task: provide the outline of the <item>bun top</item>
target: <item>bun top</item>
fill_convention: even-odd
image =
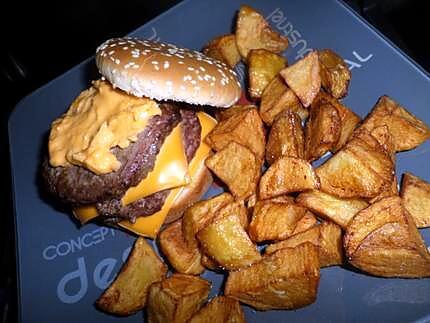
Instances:
[[[112,85],[138,97],[143,96],[158,100],[171,100],[200,105],[209,105],[219,107],[228,107],[234,104],[239,98],[241,94],[240,84],[236,77],[236,73],[224,63],[206,56],[199,52],[181,48],[171,44],[161,43],[133,38],[116,38],[105,41],[96,51],[96,63],[100,72]]]

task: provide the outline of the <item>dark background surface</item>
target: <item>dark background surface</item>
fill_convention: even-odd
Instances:
[[[121,2],[95,0],[91,1],[76,0],[74,1],[59,1],[55,3],[34,3],[24,4],[16,1],[2,9],[0,23],[0,34],[2,42],[0,58],[0,79],[1,93],[3,100],[1,110],[1,141],[0,146],[4,172],[3,178],[4,192],[1,196],[2,214],[0,230],[0,322],[16,322],[16,292],[13,224],[7,139],[7,121],[10,112],[19,100],[31,92],[93,54],[97,45],[107,38],[124,35],[181,1],[175,0],[149,1],[125,0]],[[430,72],[430,48],[425,37],[424,21],[419,18],[430,9],[430,2],[417,0],[344,0],[360,14],[426,69]]]

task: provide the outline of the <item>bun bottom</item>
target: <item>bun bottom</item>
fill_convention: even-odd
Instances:
[[[212,175],[205,165],[202,162],[200,167],[195,174],[195,178],[192,183],[188,184],[182,191],[173,204],[164,222],[164,224],[170,223],[180,218],[183,214],[185,210],[201,198],[207,191],[211,185],[213,181]]]

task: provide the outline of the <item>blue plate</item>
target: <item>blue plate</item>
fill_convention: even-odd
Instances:
[[[20,318],[21,322],[142,322],[142,312],[126,318],[116,318],[96,310],[93,303],[111,281],[129,252],[134,238],[120,231],[91,224],[81,227],[72,221],[66,210],[49,202],[38,186],[38,170],[51,122],[67,109],[72,100],[98,76],[93,59],[90,58],[25,98],[17,105],[9,120],[10,147],[14,195]],[[380,95],[388,94],[430,125],[430,81],[428,75],[410,59],[339,1],[288,0],[255,1],[249,0],[248,4],[261,11],[273,27],[291,40],[285,56],[293,63],[313,48],[332,48],[344,58],[352,70],[352,79],[349,94],[344,102],[361,116],[366,115]],[[247,322],[322,322],[383,322],[430,321],[430,279],[412,280],[375,278],[339,267],[323,268],[317,301],[306,308],[294,311],[257,312],[245,306]],[[229,33],[237,11],[243,1],[235,0],[202,1],[187,0],[135,31],[130,35],[173,43],[198,50],[210,39],[220,34]],[[429,160],[430,156],[430,141],[412,151],[398,154],[397,170],[399,175],[406,171],[411,171],[426,180],[430,180]],[[204,277],[213,281],[212,296],[217,293],[224,277],[205,271]],[[422,230],[426,242],[430,243],[430,231]],[[243,77],[243,64],[236,68]]]

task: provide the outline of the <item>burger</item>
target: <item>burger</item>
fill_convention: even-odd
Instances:
[[[84,223],[94,219],[104,224],[120,226],[143,236],[155,237],[163,223],[173,221],[181,216],[185,209],[201,197],[212,183],[212,176],[203,163],[211,149],[203,141],[217,122],[202,110],[206,106],[226,108],[238,101],[241,91],[235,72],[223,63],[208,57],[199,52],[180,48],[175,45],[131,38],[115,38],[104,42],[96,51],[96,63],[102,78],[95,81],[74,100],[67,112],[53,122],[49,136],[48,152],[42,165],[42,175],[48,191],[58,199],[72,208],[74,216]]]

